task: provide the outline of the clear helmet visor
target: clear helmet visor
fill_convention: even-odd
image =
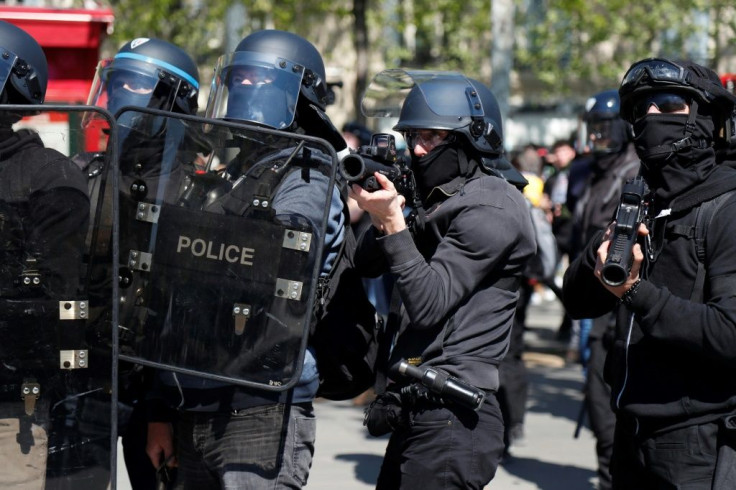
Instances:
[[[98,64],[87,104],[103,108],[114,114],[125,106],[144,107],[166,111],[172,111],[182,81],[175,77],[166,77],[159,75],[162,71],[158,66],[133,60],[115,58],[102,61]]]
[[[287,129],[294,120],[296,108],[304,74],[304,67],[285,59],[270,55],[252,52],[234,52],[220,57],[216,67],[206,111],[206,117],[210,118],[253,123],[276,129]]]
[[[587,137],[587,147],[594,153],[608,153],[616,151],[621,147],[621,142],[613,119],[602,119],[598,120],[584,122],[585,129],[585,133]]]
[[[425,101],[430,110],[440,117],[454,116],[458,114],[458,103],[444,96],[444,89],[448,83],[464,85],[469,94],[475,90],[472,84],[463,74],[456,72],[442,72],[418,70],[389,69],[381,72],[375,76],[369,85],[361,102],[361,110],[366,117],[379,117],[398,118],[405,100],[411,89],[418,85]],[[482,106],[479,108],[469,101],[469,114],[483,116]],[[439,83],[425,83],[433,81]]]
[[[148,108],[166,111],[173,111],[176,99],[183,82],[180,78],[170,75],[154,64],[131,59],[117,57],[100,61],[97,67],[87,104],[106,109],[115,116],[124,107]],[[117,123],[123,126],[129,125],[125,120],[118,119]]]

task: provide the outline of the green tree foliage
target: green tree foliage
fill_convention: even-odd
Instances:
[[[117,46],[135,37],[155,37],[169,41],[179,46],[190,54],[200,66],[214,67],[217,58],[224,53],[225,37],[225,19],[233,0],[151,0],[145,3],[138,0],[111,0],[110,4],[116,16],[112,42]],[[257,29],[274,28],[290,30],[306,37],[315,26],[319,26],[327,15],[345,15],[328,0],[299,1],[295,0],[281,0],[276,3],[269,0],[251,0],[245,2],[246,16],[242,37]]]
[[[736,67],[723,65],[720,60],[728,56],[736,57],[736,17],[732,0],[528,0],[515,0],[516,11],[513,67],[524,94],[533,93],[559,98],[615,86],[631,62],[650,56],[692,57],[720,71],[736,71]],[[328,65],[339,66],[346,72],[357,72],[353,79],[360,90],[365,78],[386,67],[459,70],[481,80],[490,81],[491,39],[491,0],[279,0],[247,0],[243,35],[256,29],[273,28],[289,30],[312,40],[321,50]],[[201,67],[213,67],[217,57],[224,52],[225,20],[231,0],[110,0],[116,15],[115,30],[112,40],[117,46],[134,37],[159,37],[176,43],[192,55]],[[362,66],[345,66],[346,60],[356,58],[334,48],[348,35]],[[362,24],[368,33],[363,38]]]
[[[215,1],[189,2],[185,0],[156,0],[145,2],[137,0],[113,0],[110,2],[115,15],[115,28],[111,40],[115,48],[132,39],[139,37],[154,37],[169,41],[179,46],[186,51],[200,64],[207,63],[214,67],[214,61],[219,55],[220,44],[211,40],[223,37],[222,26],[227,2]]]
[[[585,87],[597,89],[616,86],[631,63],[647,57],[658,56],[695,59],[716,68],[717,61],[718,29],[731,30],[731,40],[736,33],[732,19],[729,27],[722,22],[724,18],[718,11],[730,10],[733,15],[733,5],[721,0],[714,1],[698,0],[640,0],[634,3],[627,0],[537,0],[528,9],[519,11],[515,58],[517,69],[534,72],[545,88],[560,94],[571,93],[581,88],[580,80],[585,81]]]
[[[480,0],[471,0],[460,2],[453,0],[405,0],[390,4],[392,9],[381,8],[373,10],[373,25],[385,25],[399,33],[395,38],[398,42],[394,44],[381,46],[388,59],[395,60],[395,65],[413,68],[455,70],[460,70],[472,76],[480,76],[483,67],[487,67],[490,54],[490,11],[488,2]],[[378,39],[379,43],[387,38]]]

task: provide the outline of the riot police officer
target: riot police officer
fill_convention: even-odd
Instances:
[[[632,140],[633,134],[631,124],[620,117],[620,100],[617,90],[607,90],[591,96],[586,103],[586,111],[583,117],[585,125],[588,145],[592,156],[591,169],[584,192],[575,205],[573,227],[576,252],[594,235],[607,227],[616,210],[623,185],[637,174],[639,169],[639,158],[636,154]],[[596,318],[581,320],[581,356],[587,368],[584,390],[585,394],[584,402],[596,440],[596,450],[598,461],[599,489],[606,490],[612,488],[609,468],[614,434],[614,419],[610,407],[610,389],[603,379],[603,365],[612,332],[613,318],[611,312]]]
[[[28,488],[61,487],[78,477],[90,488],[107,485],[108,479],[104,471],[96,479],[84,471],[88,453],[68,437],[66,405],[67,401],[81,410],[71,395],[76,379],[72,372],[60,369],[60,342],[75,329],[63,330],[59,325],[59,301],[71,302],[79,299],[83,254],[90,210],[86,179],[75,164],[59,152],[45,147],[38,134],[28,129],[14,130],[12,126],[26,114],[0,108],[0,234],[2,238],[0,276],[0,325],[4,334],[0,352],[0,400],[1,420],[0,449],[4,466],[0,481],[3,487]],[[39,44],[24,30],[0,20],[0,103],[35,106],[44,103],[48,73],[46,58]],[[88,448],[97,441],[87,438]],[[56,319],[52,313],[56,303]]]
[[[183,374],[161,371],[152,396],[163,405],[179,409],[175,432],[177,447],[173,447],[171,426],[164,418],[153,419],[149,425],[148,454],[156,466],[176,456],[178,463],[177,488],[299,488],[306,483],[314,449],[315,421],[312,402],[319,384],[316,362],[309,348],[304,359],[301,377],[293,390],[283,393],[253,390]],[[316,48],[304,38],[285,31],[266,30],[253,33],[243,39],[232,53],[224,55],[217,62],[206,117],[324,138],[338,149],[344,148],[345,143],[324,112],[328,97],[323,60]],[[329,269],[341,242],[345,217],[337,188],[330,189],[328,176],[315,170],[318,166],[330,166],[333,160],[324,151],[309,144],[277,150],[269,146],[261,147],[246,137],[233,144],[238,154],[225,163],[224,177],[233,185],[228,193],[207,206],[208,211],[237,216],[258,214],[255,206],[268,203],[277,217],[297,216],[310,222],[317,231],[323,219],[326,205],[330,207],[325,241],[324,254],[319,265],[323,273]],[[313,162],[314,166],[300,167],[298,162]],[[255,130],[251,138],[260,137]]]
[[[137,38],[123,45],[115,56],[99,62],[89,96],[88,103],[106,109],[116,116],[119,133],[120,149],[120,168],[122,176],[121,191],[129,193],[132,181],[154,179],[163,171],[183,175],[171,180],[180,181],[184,178],[181,162],[175,162],[169,170],[149,162],[160,162],[160,155],[168,138],[182,135],[184,131],[177,131],[164,125],[177,125],[175,120],[134,111],[120,111],[125,107],[150,109],[178,114],[195,115],[198,107],[199,79],[197,66],[189,55],[178,47],[166,41],[153,38]]]
[[[156,38],[136,38],[124,44],[112,58],[100,60],[87,104],[108,109],[117,119],[120,145],[121,199],[123,205],[141,197],[145,188],[153,192],[163,172],[170,183],[168,201],[176,200],[195,170],[191,159],[182,160],[179,153],[169,169],[163,169],[161,163],[165,144],[182,135],[177,119],[122,109],[126,107],[157,110],[173,114],[195,115],[198,107],[199,77],[197,66],[187,53],[173,44]],[[148,420],[145,399],[152,371],[121,361],[119,371],[119,427],[127,471],[133,488],[142,490],[157,487],[155,470],[145,452]],[[121,243],[132,241],[128,225],[121,226]],[[121,330],[122,349],[127,349],[125,330]],[[161,126],[156,131],[151,125]]]
[[[503,451],[503,420],[495,392],[499,386],[498,365],[508,349],[520,277],[536,246],[528,209],[523,194],[501,175],[518,176],[503,157],[503,134],[499,109],[494,95],[483,84],[457,73],[415,73],[396,70],[377,75],[375,80],[391,79],[384,87],[411,87],[398,113],[382,101],[369,105],[364,97],[363,106],[375,107],[378,114],[400,116],[394,130],[402,132],[411,152],[411,164],[426,219],[419,218],[411,233],[402,211],[405,199],[384,175],[374,174],[383,188],[371,193],[354,184],[350,190],[360,207],[370,214],[373,227],[359,246],[364,263],[392,273],[402,303],[398,333],[388,366],[395,366],[402,359],[421,370],[431,369],[436,380],[453,378],[484,392],[485,403],[470,408],[451,395],[452,389],[441,395],[414,380],[389,369],[388,393],[401,393],[401,415],[391,426],[393,431],[378,479],[378,489],[483,488],[494,476]],[[369,411],[369,422],[382,412],[375,403]],[[369,93],[386,93],[369,87]],[[408,74],[413,85],[406,84]]]
[[[605,363],[605,377],[612,390],[611,404],[617,416],[611,464],[612,488],[733,488],[736,483],[732,470],[736,455],[733,432],[736,403],[736,386],[730,377],[718,375],[733,370],[736,309],[734,294],[736,237],[732,218],[735,204],[736,174],[731,166],[717,164],[716,151],[728,144],[733,134],[729,119],[736,104],[736,97],[726,91],[713,71],[690,61],[651,58],[635,62],[624,75],[619,91],[622,118],[633,125],[635,149],[641,160],[641,176],[652,191],[634,204],[647,209],[645,223],[637,230],[645,237],[633,247],[633,264],[623,284],[613,286],[602,281],[601,270],[608,255],[613,227],[594,236],[566,273],[564,287],[565,304],[572,317],[595,317],[618,306],[615,331]]]

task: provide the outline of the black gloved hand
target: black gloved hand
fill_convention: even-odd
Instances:
[[[401,388],[401,399],[404,406],[411,407],[415,406],[420,402],[427,402],[439,405],[444,405],[444,400],[438,395],[432,392],[424,386],[419,384],[412,384]]]
[[[405,419],[402,408],[402,399],[398,393],[391,392],[387,392],[380,395],[365,409],[363,425],[367,427],[368,431],[371,435],[376,437],[384,435],[397,429],[405,425]]]

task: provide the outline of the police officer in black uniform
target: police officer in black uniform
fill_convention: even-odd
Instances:
[[[503,451],[503,420],[495,392],[499,386],[498,365],[508,349],[520,278],[536,246],[528,209],[522,193],[503,178],[496,168],[512,169],[502,156],[502,126],[496,98],[483,84],[457,73],[416,74],[402,71],[396,81],[385,86],[401,86],[408,74],[414,83],[402,105],[395,129],[403,133],[411,153],[411,163],[426,219],[419,218],[412,235],[402,212],[406,199],[383,174],[375,174],[382,188],[372,193],[354,184],[350,191],[360,207],[370,214],[373,225],[359,246],[361,262],[377,273],[391,271],[402,304],[397,338],[390,355],[388,393],[402,392],[400,419],[388,424],[393,429],[376,487],[380,489],[482,488],[493,478]],[[450,376],[485,393],[485,402],[479,407],[469,407],[448,393],[438,394],[412,378],[406,378],[393,368],[403,359],[408,365],[420,370],[432,369],[436,380]],[[368,410],[369,430],[383,415],[378,401]],[[379,103],[374,106],[385,115],[385,104]],[[390,400],[392,395],[382,394],[379,400]]]
[[[166,171],[170,180],[170,201],[177,199],[195,171],[192,159],[181,161],[181,153],[169,169],[162,169],[160,164],[167,139],[171,133],[184,134],[171,127],[180,124],[176,120],[128,110],[119,113],[125,107],[150,109],[179,114],[195,115],[198,106],[199,78],[197,66],[187,53],[169,42],[153,38],[136,38],[123,45],[114,57],[99,61],[87,104],[105,108],[117,117],[120,144],[121,200],[127,203],[130,199],[156,192],[156,180]],[[150,370],[121,361],[119,371],[119,426],[126,466],[132,487],[139,490],[156,488],[156,470],[146,455],[147,417],[145,398],[151,378]],[[122,329],[120,338],[124,349],[129,348],[126,344],[126,331]],[[160,128],[157,132],[146,126],[159,124]],[[123,240],[127,240],[127,228],[123,226]]]
[[[86,178],[71,160],[55,150],[45,148],[38,134],[30,130],[13,130],[13,126],[24,114],[0,108],[0,322],[3,338],[0,354],[0,406],[2,422],[1,448],[4,466],[0,480],[3,487],[20,483],[25,488],[61,487],[75,478],[73,472],[83,473],[85,451],[67,438],[66,398],[76,389],[76,373],[60,369],[60,343],[66,335],[59,325],[59,301],[77,300],[80,293],[82,263],[90,209]],[[0,20],[0,104],[38,105],[43,103],[47,84],[47,61],[39,44],[26,31]],[[93,489],[94,481],[85,474],[79,478]],[[108,479],[103,473],[97,483],[106,486]]]
[[[736,233],[733,216],[736,205],[736,173],[732,167],[717,164],[716,151],[728,143],[732,130],[727,123],[736,104],[736,97],[726,91],[713,71],[692,62],[655,58],[635,62],[626,73],[620,86],[621,116],[633,125],[635,149],[641,160],[641,174],[651,190],[643,203],[647,208],[647,223],[639,228],[643,243],[634,245],[634,262],[624,283],[615,287],[601,281],[601,270],[609,252],[612,228],[595,236],[566,272],[564,287],[565,305],[572,317],[595,317],[618,306],[615,334],[605,363],[605,376],[612,389],[611,403],[617,417],[611,467],[613,489],[734,488],[736,388],[733,378],[724,374],[733,371],[735,359],[736,303],[733,293],[736,283]]]
[[[607,90],[596,94],[588,99],[584,116],[587,138],[586,144],[590,147],[592,157],[591,170],[584,193],[576,204],[573,227],[576,252],[594,235],[607,227],[615,213],[624,183],[635,176],[639,168],[639,158],[636,154],[632,140],[633,135],[631,124],[620,117],[620,100],[617,90]],[[587,322],[580,322],[585,344],[581,356],[587,368],[585,386],[585,405],[596,440],[596,451],[598,459],[599,490],[610,490],[610,478],[609,465],[613,443],[614,419],[610,407],[610,389],[603,379],[603,365],[613,326],[613,316],[609,313],[587,321],[592,323],[591,328],[585,328]]]

